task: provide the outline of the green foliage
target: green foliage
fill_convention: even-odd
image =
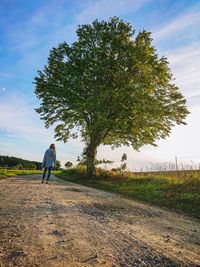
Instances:
[[[126,163],[122,163],[120,169],[122,171],[126,170],[127,166],[127,164]]]
[[[73,165],[73,163],[69,161],[68,160],[65,164],[66,169],[67,168],[71,168]]]
[[[108,21],[100,21],[96,20],[90,25],[80,25],[76,31],[78,39],[71,46],[64,42],[59,44],[57,48],[52,48],[48,59],[48,63],[35,79],[35,93],[41,101],[40,107],[36,110],[44,121],[46,127],[55,124],[55,135],[57,139],[66,142],[70,137],[75,138],[80,134],[82,139],[85,143],[85,153],[87,160],[87,165],[93,175],[95,158],[97,151],[97,147],[101,144],[117,147],[123,145],[131,146],[137,150],[142,146],[146,144],[156,145],[156,140],[166,138],[175,124],[185,124],[184,120],[188,112],[185,99],[173,81],[166,57],[159,58],[155,49],[151,44],[152,39],[149,32],[142,30],[134,39],[134,31],[129,23],[124,22],[115,16]]]
[[[85,154],[80,155],[82,156],[78,156],[77,160],[78,164],[78,166],[86,166],[87,164],[87,158]],[[96,166],[102,164],[104,164],[105,165],[114,163],[114,161],[104,159],[100,160],[99,159],[95,159],[94,164]]]
[[[61,167],[61,162],[58,160],[56,160],[56,163],[54,168],[55,170],[59,170]]]
[[[104,165],[115,163],[114,162],[114,161],[104,159],[100,160],[96,159],[95,161],[95,165],[105,164]]]
[[[127,154],[123,153],[121,160],[121,162],[123,162],[127,160]]]
[[[121,160],[121,162],[122,162],[120,167],[119,170],[121,171],[125,171],[127,167],[127,163],[125,162],[127,159],[127,154],[123,153]]]

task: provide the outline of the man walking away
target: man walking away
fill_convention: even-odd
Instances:
[[[44,168],[43,176],[42,181],[42,183],[44,183],[45,175],[46,177],[46,173],[48,170],[47,177],[46,184],[47,182],[47,185],[50,178],[52,169],[55,166],[56,162],[56,155],[55,144],[51,144],[49,149],[47,149],[44,155],[42,166],[42,170]]]

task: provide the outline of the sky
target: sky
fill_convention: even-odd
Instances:
[[[44,152],[51,143],[56,143],[57,157],[63,165],[66,161],[72,161],[75,165],[77,157],[81,155],[84,145],[80,140],[71,140],[67,143],[55,141],[53,127],[46,129],[44,123],[34,109],[39,106],[39,102],[34,92],[34,79],[38,70],[42,70],[47,62],[49,51],[52,47],[56,47],[61,42],[65,41],[70,44],[76,40],[76,31],[77,25],[89,23],[96,19],[105,20],[116,15],[126,22],[130,22],[137,33],[144,29],[151,32],[152,42],[160,56],[166,56],[175,79],[175,83],[186,98],[188,108],[190,112],[186,120],[187,124],[173,127],[170,136],[164,140],[159,140],[156,148],[146,144],[138,153],[129,147],[123,147],[111,150],[109,146],[100,146],[97,155],[98,159],[108,159],[114,161],[112,167],[119,166],[122,154],[127,152],[128,160],[128,169],[137,171],[144,170],[157,163],[174,162],[176,156],[180,169],[183,164],[194,165],[200,163],[200,64],[200,0],[82,0],[36,0],[32,1],[24,0],[0,0],[0,155],[9,155],[31,160],[42,161]]]

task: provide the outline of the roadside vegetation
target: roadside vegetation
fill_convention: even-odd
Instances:
[[[12,169],[4,168],[0,168],[0,179],[8,177],[18,176],[19,175],[34,174],[39,174],[43,172],[40,170],[26,170]]]
[[[149,172],[134,172],[106,171],[100,168],[97,168],[97,173],[96,178],[91,178],[89,179],[86,173],[86,168],[82,167],[67,170],[59,173],[56,176],[65,180],[100,189],[121,194],[127,197],[144,202],[178,211],[196,218],[200,219],[200,170],[171,171]]]
[[[41,170],[32,170],[20,169],[22,170],[11,168],[12,169],[6,168],[0,168],[0,179],[6,178],[9,177],[13,177],[21,175],[34,174],[42,174],[43,171]],[[59,175],[60,171],[53,171],[52,173],[57,175],[58,173]]]

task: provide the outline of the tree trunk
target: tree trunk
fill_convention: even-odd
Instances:
[[[96,176],[95,163],[95,158],[97,151],[97,147],[93,145],[94,146],[90,145],[87,148],[86,152],[87,160],[87,174],[88,178],[91,178]]]

